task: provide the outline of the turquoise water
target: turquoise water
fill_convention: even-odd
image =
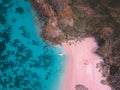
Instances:
[[[55,47],[51,46],[49,42],[44,42],[41,37],[37,36],[36,32],[39,27],[39,30],[44,25],[44,21],[39,22],[39,25],[37,29],[36,25],[34,18],[34,12],[28,0],[0,0],[0,90],[59,90],[60,78],[61,80],[63,69],[64,57],[57,55],[63,52],[60,46],[59,47]]]

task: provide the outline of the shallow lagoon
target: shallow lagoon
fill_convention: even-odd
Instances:
[[[49,42],[44,42],[41,37],[39,37],[36,33],[38,28],[41,28],[44,24],[43,20],[38,24],[40,25],[36,27],[34,17],[34,12],[28,0],[0,0],[0,36],[1,34],[0,41],[0,90],[59,90],[60,82],[61,81],[64,64],[64,57],[59,55],[58,54],[62,53],[62,49],[60,46],[56,47],[51,46]]]

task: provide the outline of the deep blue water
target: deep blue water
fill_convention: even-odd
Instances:
[[[49,42],[44,42],[41,37],[36,34],[38,27],[41,31],[41,27],[44,25],[44,21],[39,22],[39,25],[40,26],[36,27],[34,17],[34,11],[31,6],[28,0],[0,0],[0,90],[59,90],[60,78],[61,80],[63,69],[64,57],[59,56],[58,54],[62,52],[62,51],[61,47],[55,47],[51,46]]]

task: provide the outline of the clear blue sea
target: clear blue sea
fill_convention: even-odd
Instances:
[[[29,0],[0,0],[0,90],[59,90],[60,82],[61,80],[64,67],[64,60],[65,58],[59,55],[58,54],[62,53],[62,49],[60,46],[56,47],[53,46],[48,42],[43,41],[41,36],[37,33],[39,28],[40,31],[43,25],[44,25],[44,21],[40,21],[37,27],[35,21],[34,17],[35,17],[34,11],[31,6]]]

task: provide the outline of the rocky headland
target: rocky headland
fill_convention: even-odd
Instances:
[[[97,44],[98,42],[99,47],[96,52],[97,53],[101,56],[102,56],[104,61],[97,66],[101,67],[102,73],[104,77],[107,77],[106,81],[100,81],[104,84],[109,84],[113,89],[114,90],[120,90],[120,0],[30,0],[32,4],[32,5],[36,11],[39,18],[47,21],[44,26],[42,32],[43,39],[51,41],[54,44],[60,44],[61,42],[73,39],[77,39],[79,40],[84,37],[88,37],[93,36],[96,40]]]
[[[71,7],[68,5],[69,1],[65,0],[31,0],[32,4],[36,11],[37,11],[38,15],[40,15],[42,19],[46,19],[47,20],[47,24],[46,22],[45,26],[42,31],[42,35],[45,40],[48,40],[53,42],[54,43],[59,43],[67,38],[68,37],[64,34],[63,29],[64,28],[68,26],[74,27],[73,26],[73,15]]]

